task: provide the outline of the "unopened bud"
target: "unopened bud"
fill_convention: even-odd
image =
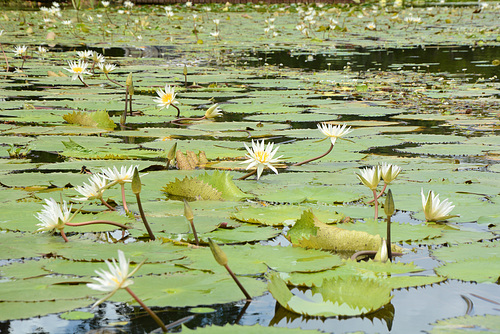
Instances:
[[[175,142],[172,146],[168,153],[167,154],[167,159],[171,161],[175,159],[176,155],[177,147],[177,142]]]
[[[187,66],[188,65],[184,65],[183,73],[185,77],[188,73]]]
[[[192,221],[194,218],[193,212],[188,202],[184,199],[184,215],[187,220]]]
[[[384,208],[385,213],[387,216],[391,216],[394,214],[395,210],[394,202],[392,194],[392,191],[389,189],[387,193]]]
[[[126,86],[128,86],[128,87],[132,85],[133,83],[132,72],[130,72],[126,80]]]
[[[215,259],[221,266],[223,266],[227,265],[228,261],[226,254],[223,251],[216,243],[211,240],[211,238],[208,238],[210,248]]]
[[[374,261],[385,263],[387,262],[388,258],[387,242],[386,241],[383,237],[381,240],[381,244],[377,253],[375,256]]]
[[[141,182],[139,174],[137,167],[135,167],[133,176],[132,181],[131,188],[132,186],[132,192],[135,194],[139,194],[141,191]]]

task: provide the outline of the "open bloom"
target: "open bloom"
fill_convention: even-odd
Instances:
[[[75,198],[75,200],[82,201],[97,199],[102,198],[104,192],[108,184],[107,179],[104,175],[100,174],[93,174],[89,179],[89,183],[83,183],[83,186],[78,186],[74,188],[78,193],[85,197],[79,198]]]
[[[434,194],[433,191],[429,191],[427,197],[423,194],[423,189],[421,189],[422,204],[423,206],[425,217],[428,222],[445,220],[454,217],[458,217],[458,215],[449,215],[449,214],[455,206],[450,202],[446,198],[442,203],[439,199],[439,194]]]
[[[120,171],[119,171],[114,165],[112,169],[110,168],[103,168],[102,171],[104,175],[103,176],[107,179],[113,182],[113,184],[120,183],[118,184],[131,183],[133,178],[134,173],[134,169],[140,167],[137,165],[132,165],[127,169],[125,166],[121,166]]]
[[[325,136],[330,137],[332,145],[334,145],[337,139],[351,132],[350,127],[348,127],[348,129],[346,124],[333,126],[333,124],[323,123],[317,125],[318,128]]]
[[[278,158],[273,158],[277,151],[279,147],[278,145],[273,151],[273,143],[268,143],[264,150],[264,139],[259,143],[258,141],[254,142],[252,139],[252,148],[249,148],[245,143],[244,145],[248,152],[246,156],[248,159],[241,164],[248,163],[247,169],[257,166],[257,179],[259,179],[264,168],[268,167],[277,174],[279,173],[276,168],[271,164],[278,162],[281,157],[280,155]]]
[[[379,165],[374,167],[361,169],[359,174],[356,174],[360,181],[371,190],[375,190],[377,187],[381,177],[380,169]]]
[[[39,56],[43,58],[44,57],[46,56],[48,50],[44,47],[40,46],[38,46],[38,51],[35,52],[39,55]]]
[[[401,168],[399,166],[390,164],[383,162],[380,167],[381,171],[381,176],[385,183],[388,184],[394,180],[399,174],[401,172]]]
[[[105,61],[105,56],[99,53],[94,51],[93,53],[92,51],[92,59],[94,63],[99,64],[104,63]]]
[[[77,51],[77,54],[80,59],[84,61],[90,60],[91,59],[93,55],[93,51],[91,50],[86,50],[82,51]]]
[[[207,109],[205,114],[205,118],[209,119],[217,117],[222,115],[221,109],[219,107],[218,109],[218,104],[214,104],[209,108]]]
[[[15,54],[15,56],[22,57],[26,56],[27,54],[27,46],[23,45],[24,46],[15,46],[14,52]]]
[[[88,66],[88,62],[87,64],[86,62],[81,60],[75,61],[68,61],[70,68],[63,68],[66,70],[72,73],[72,80],[76,80],[78,78],[83,81],[83,74],[92,74],[86,70]]]
[[[100,304],[109,298],[120,289],[123,289],[133,284],[133,282],[130,278],[140,267],[140,265],[135,268],[132,272],[129,272],[129,261],[125,257],[124,252],[118,249],[118,265],[114,259],[112,259],[112,263],[106,260],[105,262],[108,266],[109,271],[103,270],[103,269],[94,271],[101,277],[93,278],[99,284],[92,283],[88,283],[87,286],[92,289],[107,292],[111,292],[107,296],[97,301],[92,307],[94,307]]]
[[[62,230],[67,222],[69,222],[71,219],[70,215],[72,206],[68,207],[66,201],[64,201],[62,206],[58,203],[52,198],[48,199],[45,199],[46,204],[43,208],[41,212],[36,214],[35,217],[42,222],[36,225],[41,227],[36,231],[51,231],[55,229]]]
[[[165,86],[165,91],[161,90],[163,89],[159,89],[158,88],[157,93],[159,97],[154,100],[157,104],[158,107],[161,107],[160,110],[164,108],[168,109],[170,105],[179,103],[175,99],[176,93],[174,92],[174,88],[168,85]]]
[[[133,8],[134,4],[132,1],[127,0],[127,2],[126,0],[123,4],[125,8],[129,8],[129,9]]]
[[[117,65],[106,63],[98,63],[98,67],[106,74],[108,74],[114,70],[115,70],[116,66]]]

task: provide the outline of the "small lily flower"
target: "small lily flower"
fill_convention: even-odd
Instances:
[[[121,166],[120,171],[119,171],[114,165],[112,169],[110,168],[103,168],[102,171],[104,177],[109,180],[114,184],[119,183],[117,184],[131,183],[133,178],[134,173],[134,169],[140,166],[136,165],[131,165],[128,169],[124,166]]]
[[[362,169],[359,174],[356,174],[357,176],[363,184],[367,187],[372,190],[376,189],[380,181],[381,175],[379,166],[374,166],[376,167]]]
[[[423,206],[425,217],[428,222],[436,221],[440,221],[459,216],[460,215],[449,215],[455,206],[450,202],[446,198],[442,203],[439,199],[439,194],[434,195],[433,191],[429,191],[427,197],[423,194],[423,189],[421,189],[422,204]]]
[[[105,292],[110,292],[108,295],[94,303],[92,307],[95,307],[111,297],[120,289],[124,289],[133,284],[133,281],[129,278],[137,272],[141,265],[139,265],[131,272],[129,272],[129,260],[126,259],[122,250],[118,250],[118,265],[114,259],[112,259],[112,263],[106,260],[105,262],[108,266],[109,271],[103,270],[103,269],[94,271],[101,277],[93,278],[99,284],[92,283],[88,283],[87,286],[92,289]]]
[[[15,46],[14,52],[15,54],[15,56],[22,57],[23,57],[27,56],[27,46],[23,45],[24,46]]]
[[[70,20],[64,20],[60,22],[64,25],[70,26],[71,24],[72,26],[72,21]]]
[[[91,50],[86,50],[82,51],[77,51],[77,54],[80,59],[84,61],[87,61],[91,59],[93,55],[94,52]]]
[[[46,55],[48,50],[45,47],[39,46],[37,51],[36,52],[40,57],[44,58]]]
[[[156,101],[158,107],[161,107],[160,110],[164,108],[168,109],[170,105],[173,105],[179,103],[179,102],[175,100],[176,93],[174,92],[174,88],[168,85],[165,86],[165,91],[161,90],[163,89],[159,89],[155,92],[158,94],[159,98],[155,98],[155,103]]]
[[[221,116],[222,114],[221,110],[218,106],[218,104],[214,104],[214,105],[207,109],[204,117],[207,119],[210,119]]]
[[[116,65],[107,63],[98,63],[98,65],[99,69],[103,71],[106,74],[108,74],[116,69]]]
[[[36,225],[41,227],[36,232],[51,231],[57,229],[61,231],[64,229],[65,224],[71,221],[71,204],[68,209],[68,206],[65,200],[62,206],[58,203],[52,198],[48,199],[45,199],[46,204],[43,208],[41,212],[36,214],[35,217],[42,222]]]
[[[401,171],[401,169],[399,166],[390,164],[383,162],[380,167],[381,172],[381,176],[384,181],[386,184],[390,184],[397,177]]]
[[[73,188],[84,197],[80,198],[75,198],[75,200],[82,201],[92,200],[97,199],[102,199],[103,194],[108,184],[107,179],[104,175],[100,174],[93,174],[89,179],[89,183],[83,183],[83,186],[78,186]]]
[[[346,126],[346,124],[334,126],[333,124],[323,123],[325,122],[322,123],[317,125],[318,129],[326,136],[331,138],[330,139],[333,146],[334,145],[337,139],[344,136],[349,133],[352,132],[351,128]]]
[[[258,141],[254,142],[252,139],[252,148],[249,148],[245,143],[244,145],[248,152],[246,156],[248,159],[240,163],[248,163],[247,170],[253,167],[257,166],[257,179],[259,179],[261,175],[264,168],[268,167],[278,175],[278,170],[271,164],[279,162],[280,155],[278,158],[273,158],[277,151],[279,147],[278,145],[273,151],[273,143],[268,143],[264,150],[264,139],[259,143]]]
[[[110,1],[101,1],[101,4],[104,5],[102,6],[106,8],[107,7],[110,5]]]
[[[123,3],[123,4],[125,8],[133,9],[132,8],[134,7],[134,3],[131,1],[128,0]]]
[[[94,63],[99,64],[104,63],[105,61],[105,56],[99,53],[94,51],[93,53],[92,51],[92,59]]]
[[[73,74],[72,76],[72,80],[80,79],[83,83],[83,74],[88,74],[90,75],[91,73],[87,71],[88,63],[84,62],[86,61],[79,60],[78,61],[68,61],[68,66],[69,64],[70,68],[63,68]]]
[[[376,24],[373,22],[370,23],[365,26],[365,30],[369,30],[374,31],[376,30]]]

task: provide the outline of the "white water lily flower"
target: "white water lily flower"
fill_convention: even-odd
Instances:
[[[70,20],[64,20],[60,22],[64,25],[68,25],[68,26],[72,24],[72,21]]]
[[[401,171],[401,169],[399,166],[390,164],[383,162],[380,167],[381,171],[381,176],[385,183],[388,184],[394,180],[398,176]]]
[[[245,143],[244,145],[248,152],[246,156],[248,159],[241,164],[246,163],[250,164],[245,168],[248,169],[257,166],[257,179],[259,179],[261,175],[264,168],[268,167],[277,174],[279,173],[276,168],[271,164],[279,162],[280,155],[278,158],[273,158],[277,151],[279,147],[278,145],[273,151],[273,143],[268,143],[264,150],[264,139],[259,143],[258,141],[254,142],[252,139],[252,148],[249,148]]]
[[[356,174],[360,181],[371,190],[375,190],[377,187],[381,177],[380,169],[379,165],[371,168],[365,168],[360,170],[360,174]]]
[[[222,115],[221,109],[219,107],[218,109],[218,104],[214,104],[209,108],[207,109],[205,114],[205,118],[209,119],[217,117]]]
[[[78,193],[85,197],[79,198],[75,198],[75,200],[82,201],[97,199],[101,199],[106,188],[108,184],[107,179],[104,175],[100,174],[93,174],[89,179],[89,183],[83,183],[83,186],[78,186],[74,188]]]
[[[123,3],[123,4],[125,8],[129,8],[130,9],[134,7],[134,3],[131,1],[128,0]]]
[[[94,63],[99,64],[104,63],[105,61],[105,56],[97,52],[93,51],[92,54],[92,59]]]
[[[111,72],[116,69],[116,65],[112,64],[99,63],[98,65],[99,69],[101,69],[105,74],[109,74]]]
[[[101,1],[101,3],[103,6],[104,7],[108,7],[110,5],[110,1]]]
[[[27,46],[23,45],[24,46],[15,46],[15,48],[14,50],[15,56],[22,57],[27,55]]]
[[[44,206],[41,212],[36,214],[35,217],[42,222],[36,225],[41,227],[36,231],[51,231],[55,229],[62,230],[67,222],[69,222],[71,219],[70,215],[72,206],[67,205],[66,201],[64,201],[62,206],[58,203],[52,198],[48,199],[45,199],[46,204]]]
[[[331,138],[330,139],[333,146],[334,145],[337,139],[353,131],[351,129],[349,126],[348,129],[346,124],[333,126],[335,125],[327,123],[326,123],[322,123],[317,125],[318,129],[326,136]]]
[[[425,217],[428,222],[445,220],[454,217],[458,217],[458,215],[449,215],[449,214],[455,206],[450,202],[446,198],[442,203],[439,199],[439,194],[434,195],[433,191],[429,191],[427,197],[423,194],[423,189],[421,189],[422,204],[423,206]]]
[[[85,50],[83,51],[77,51],[77,54],[80,59],[84,61],[90,60],[92,57],[94,52],[91,50]]]
[[[114,259],[112,259],[112,263],[106,260],[105,262],[108,266],[109,271],[103,270],[104,269],[94,271],[101,277],[95,278],[91,278],[98,282],[98,284],[92,283],[88,283],[87,286],[92,289],[105,292],[111,292],[108,295],[94,303],[93,307],[97,306],[115,294],[119,289],[123,289],[133,284],[133,282],[130,278],[140,268],[140,264],[131,272],[129,272],[129,262],[122,251],[118,249],[118,265]]]
[[[179,102],[175,100],[176,93],[174,92],[174,88],[168,85],[165,86],[165,90],[164,92],[161,88],[156,91],[159,97],[154,99],[154,102],[158,103],[157,106],[162,108],[160,110],[164,108],[168,109],[170,105],[179,103]]]
[[[117,183],[122,184],[127,183],[131,183],[133,178],[134,170],[134,169],[139,167],[139,165],[131,165],[128,169],[124,166],[121,166],[120,171],[119,171],[114,165],[112,169],[110,168],[103,168],[102,170],[103,176],[107,179],[111,181],[115,184]]]
[[[45,47],[39,46],[38,47],[38,51],[35,52],[39,55],[39,56],[43,58],[44,57],[45,57],[48,51]]]
[[[88,66],[88,63],[80,59],[81,60],[75,61],[68,61],[68,66],[69,64],[70,68],[63,68],[66,70],[72,73],[72,80],[77,80],[75,79],[79,78],[83,81],[83,74],[92,74],[86,70]]]

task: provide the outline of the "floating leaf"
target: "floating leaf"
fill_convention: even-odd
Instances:
[[[94,127],[113,130],[117,126],[110,118],[108,114],[105,110],[99,110],[94,112],[83,112],[79,111],[77,112],[73,111],[72,113],[64,115],[63,118],[66,121],[71,124],[75,124],[90,127]]]
[[[221,172],[216,170],[213,174],[206,173],[198,176],[197,178],[212,186],[220,192],[222,197],[225,200],[236,201],[250,196],[246,194],[237,187],[234,182],[232,177],[229,172]]]
[[[192,200],[222,200],[222,193],[215,188],[209,184],[199,179],[186,176],[183,180],[176,179],[175,181],[168,183],[164,188],[163,186],[162,191],[168,195],[173,196],[185,198]]]
[[[464,316],[440,320],[432,324],[433,328],[427,332],[431,334],[459,334],[482,333],[486,332],[491,333],[500,331],[500,315],[478,315],[474,316],[466,315]]]
[[[438,275],[445,276],[451,279],[457,279],[465,281],[472,281],[480,283],[487,282],[496,283],[500,278],[500,256],[495,256],[487,257],[476,259],[469,259],[458,262],[448,263],[442,266],[435,268],[435,271]]]

